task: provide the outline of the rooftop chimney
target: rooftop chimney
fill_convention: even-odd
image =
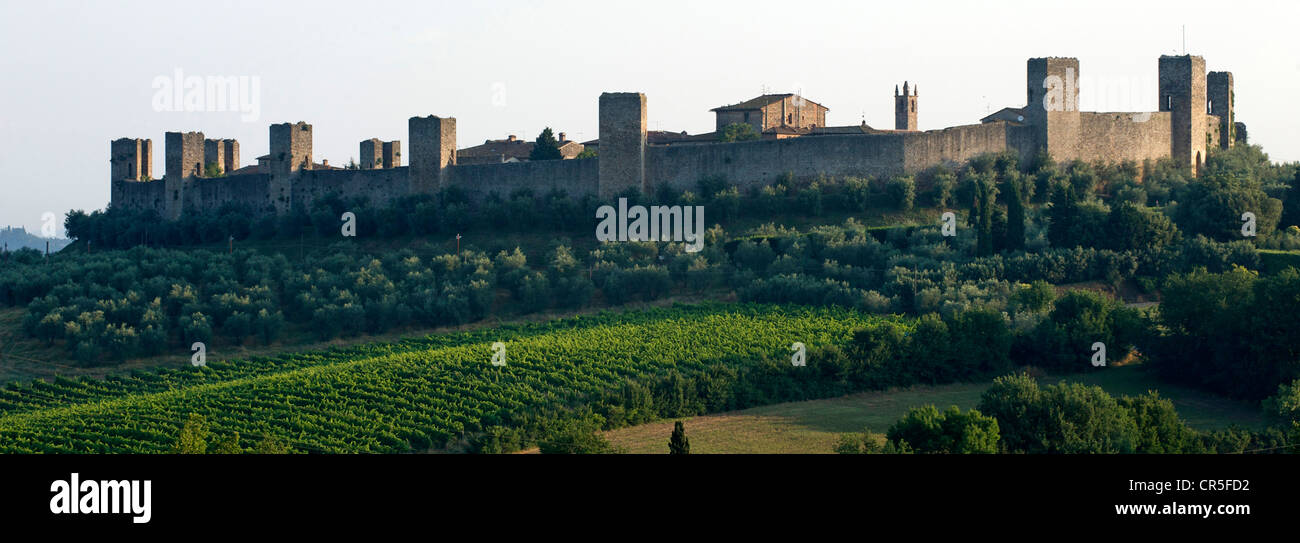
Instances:
[[[559,134],[559,142],[562,143],[566,141],[567,141],[566,134],[567,133],[561,132]]]

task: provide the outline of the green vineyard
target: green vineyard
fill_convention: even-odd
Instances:
[[[272,358],[213,364],[118,377],[12,384],[0,391],[0,453],[169,453],[185,420],[194,413],[205,417],[214,435],[275,438],[300,453],[385,453],[428,450],[487,428],[507,425],[520,414],[579,407],[591,399],[627,384],[675,372],[687,378],[717,367],[741,367],[762,360],[789,357],[791,343],[802,342],[810,349],[849,343],[853,331],[882,318],[836,308],[803,308],[750,304],[703,304],[618,314],[606,312],[597,315],[329,351],[293,353]],[[506,345],[506,365],[492,365],[493,342]]]

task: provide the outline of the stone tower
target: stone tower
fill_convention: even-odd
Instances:
[[[618,194],[633,188],[643,193],[647,191],[645,173],[645,150],[647,139],[647,103],[644,93],[602,93],[599,99],[599,127],[600,155],[598,159],[598,196],[603,199],[609,199]]]
[[[239,168],[238,145],[237,140],[229,139],[207,139],[204,143],[204,166],[206,175],[206,169],[209,164],[214,164],[223,176]]]
[[[396,168],[401,166],[401,145],[400,140],[382,142],[382,164],[383,168],[388,169]]]
[[[1205,62],[1202,57],[1189,55],[1176,56],[1161,56],[1159,60],[1159,111],[1172,113],[1171,130],[1171,157],[1191,166],[1197,171],[1206,158],[1208,134],[1206,128],[1207,98],[1207,88]]]
[[[280,174],[286,175],[303,169],[310,170],[312,166],[312,125],[300,121],[296,123],[283,123],[270,126],[270,164],[273,175]]]
[[[1033,127],[1037,147],[1048,152],[1058,160],[1072,160],[1078,157],[1080,124],[1079,105],[1079,62],[1077,58],[1047,57],[1043,58],[1032,58],[1027,61],[1027,104],[1025,108],[1025,123]]]
[[[237,140],[231,139],[225,139],[220,141],[223,148],[224,161],[223,164],[223,171],[230,173],[240,168],[239,145]]]
[[[163,209],[163,217],[169,220],[179,220],[187,198],[185,192],[186,180],[203,176],[203,167],[205,140],[202,132],[166,132],[165,137],[165,166]]]
[[[360,141],[359,158],[359,168],[365,170],[383,168],[381,153],[382,155],[382,142],[376,138]]]
[[[111,142],[110,146],[111,180],[130,180],[147,181],[152,179],[152,140],[146,139],[120,138]]]
[[[447,177],[447,167],[456,165],[456,118],[431,116],[424,117],[411,117],[408,122],[408,138],[410,142],[411,152],[409,163],[409,174],[412,194],[424,193],[429,194],[436,192],[445,186]]]
[[[147,139],[121,138],[110,142],[110,204],[114,206],[124,205],[125,189],[124,183],[138,181],[143,182],[152,180],[152,141]]]
[[[1232,72],[1210,72],[1207,77],[1207,97],[1209,101],[1208,113],[1219,117],[1219,141],[1214,143],[1224,149],[1231,148],[1235,142],[1235,124],[1233,78]]]
[[[270,177],[268,184],[268,198],[278,215],[289,212],[292,208],[293,179],[299,171],[312,169],[312,125],[300,121],[296,123],[286,123],[271,125],[269,129],[270,151],[269,161]]]
[[[914,131],[918,130],[917,115],[917,106],[918,92],[915,88],[909,89],[909,83],[905,80],[902,90],[902,95],[899,94],[898,86],[895,89],[895,130]]]

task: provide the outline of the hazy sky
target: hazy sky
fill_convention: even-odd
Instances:
[[[314,157],[340,166],[358,155],[358,141],[374,137],[407,141],[407,118],[417,115],[455,116],[460,148],[512,134],[531,139],[546,125],[582,140],[597,138],[597,98],[602,91],[639,91],[647,94],[650,129],[711,132],[714,120],[708,109],[769,92],[798,92],[829,108],[828,125],[867,124],[892,129],[893,87],[906,79],[919,84],[919,120],[922,130],[970,123],[1000,107],[1025,105],[1025,59],[1037,56],[1077,56],[1081,61],[1082,109],[1096,111],[1155,111],[1157,57],[1182,52],[1184,24],[1187,51],[1205,57],[1208,69],[1234,72],[1238,120],[1247,123],[1251,142],[1261,144],[1275,160],[1300,161],[1300,47],[1296,30],[1300,12],[1297,2],[978,2],[657,1],[383,2],[27,2],[0,0],[0,124],[0,222],[39,230],[45,212],[62,215],[70,209],[102,209],[109,201],[109,141],[121,137],[153,138],[155,178],[163,177],[165,131],[202,131],[209,138],[237,138],[244,166],[268,151],[268,124],[301,120],[314,124]],[[245,76],[258,82],[257,119],[238,111],[157,111],[155,78],[172,79],[178,69],[186,76]]]

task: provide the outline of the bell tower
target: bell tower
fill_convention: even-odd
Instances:
[[[918,130],[917,116],[917,110],[918,90],[914,87],[909,88],[909,83],[905,81],[902,88],[902,93],[900,96],[898,87],[895,88],[895,130],[906,131],[914,131]]]

